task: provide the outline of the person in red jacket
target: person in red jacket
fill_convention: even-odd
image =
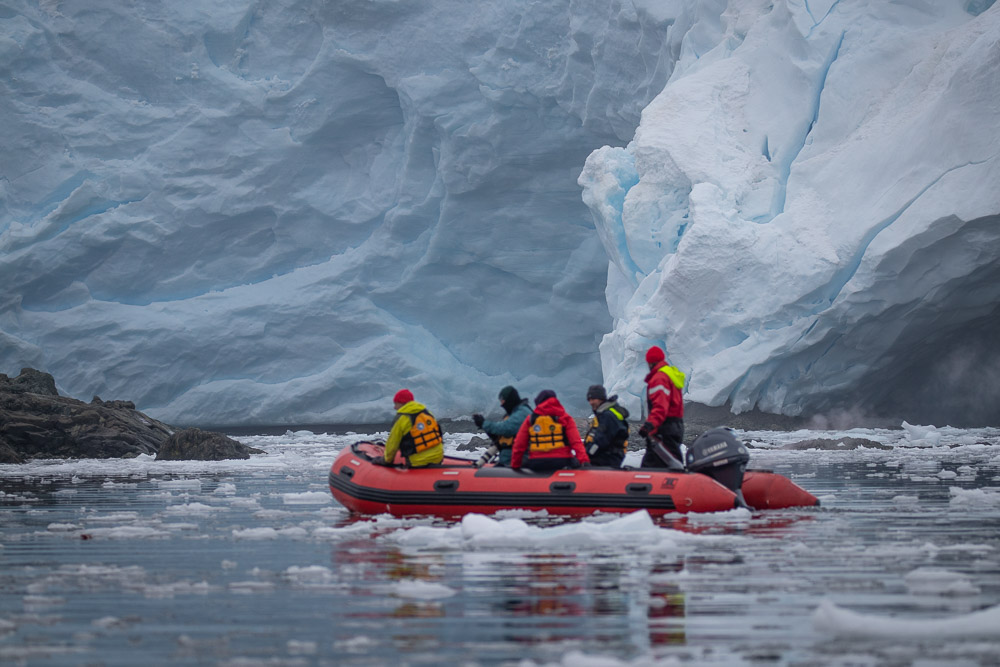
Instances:
[[[661,441],[669,453],[676,457],[678,461],[682,460],[680,446],[683,442],[684,428],[683,420],[684,406],[682,392],[685,381],[684,373],[667,363],[663,349],[657,346],[651,346],[646,353],[646,361],[650,371],[646,376],[648,418],[639,431],[641,437],[656,437]],[[651,447],[647,447],[640,466],[646,468],[670,467]]]
[[[513,469],[525,468],[536,471],[549,471],[583,465],[589,466],[590,462],[575,422],[566,412],[553,391],[546,390],[539,393],[535,398],[536,408],[521,425],[513,443],[511,465]]]

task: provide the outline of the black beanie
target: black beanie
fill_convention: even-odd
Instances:
[[[555,391],[551,390],[542,390],[535,398],[535,402],[536,406],[548,399],[556,397]]]
[[[499,399],[503,401],[503,408],[508,415],[512,413],[521,403],[521,398],[517,390],[512,386],[507,385],[501,389],[499,395]]]
[[[586,396],[587,400],[594,399],[599,399],[602,401],[607,401],[607,395],[604,386],[596,383],[588,388]]]

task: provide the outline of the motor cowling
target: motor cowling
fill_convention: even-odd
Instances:
[[[708,430],[697,438],[687,449],[685,460],[687,470],[707,475],[737,494],[738,498],[742,501],[741,488],[744,474],[750,457],[746,446],[738,439],[730,428],[719,427]]]

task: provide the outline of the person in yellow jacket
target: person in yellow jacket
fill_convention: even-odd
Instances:
[[[412,393],[407,389],[402,389],[395,394],[393,401],[397,416],[385,445],[384,460],[375,462],[390,465],[394,463],[397,451],[401,453],[406,460],[409,467],[420,467],[440,463],[444,455],[442,431],[437,421],[424,405],[415,401]]]

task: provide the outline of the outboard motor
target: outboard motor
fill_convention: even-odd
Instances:
[[[743,476],[750,458],[748,450],[742,442],[738,440],[730,428],[719,427],[707,431],[700,436],[688,447],[686,455],[686,464],[689,471],[707,475],[735,493],[739,507],[748,507],[741,491]]]

